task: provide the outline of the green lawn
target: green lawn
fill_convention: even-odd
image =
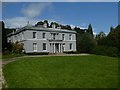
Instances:
[[[12,58],[19,57],[23,56],[23,54],[19,54],[12,53],[5,55],[2,55],[2,59],[8,59]]]
[[[113,88],[118,86],[118,59],[116,58],[103,56],[89,55],[87,56],[61,56],[45,57],[19,58],[20,59],[16,61],[8,64],[3,67],[3,69],[4,75],[8,85],[8,87],[13,88],[31,88],[29,87],[36,88],[80,88],[105,88]]]

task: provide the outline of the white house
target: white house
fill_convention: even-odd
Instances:
[[[52,28],[47,28],[46,24],[42,25],[44,26],[34,26],[28,25],[24,27],[17,30],[15,31],[17,32],[10,33],[8,36],[8,42],[14,42],[14,43],[16,42],[23,43],[25,53],[41,52],[58,53],[68,52],[72,51],[76,51],[76,32],[73,30],[66,30],[59,28],[61,27],[55,28],[55,25],[52,26]]]

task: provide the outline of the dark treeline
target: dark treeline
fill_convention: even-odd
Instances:
[[[119,25],[116,27],[115,28],[111,27],[110,28],[108,35],[107,35],[103,32],[98,32],[100,33],[95,36],[93,35],[93,31],[92,26],[93,25],[89,24],[87,29],[82,29],[78,27],[76,27],[72,29],[70,25],[63,25],[56,22],[51,22],[50,26],[47,20],[43,20],[45,21],[40,21],[35,24],[35,26],[39,26],[44,25],[45,22],[47,25],[47,27],[52,28],[52,25],[55,24],[56,29],[57,27],[61,27],[61,29],[75,30],[77,32],[76,35],[76,41],[77,53],[87,53],[101,55],[110,56],[117,57],[115,56],[120,56],[120,25]],[[7,43],[7,34],[8,34],[12,32],[16,30],[14,29],[5,28],[4,22],[2,22],[2,48],[3,52],[9,49],[9,43]]]

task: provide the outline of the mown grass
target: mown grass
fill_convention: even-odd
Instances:
[[[23,56],[25,54],[21,54],[12,53],[4,55],[3,53],[2,58],[3,59],[7,59],[19,57]]]
[[[114,88],[118,86],[118,60],[117,58],[102,56],[93,55],[90,55],[86,56],[66,56],[44,57],[20,58],[20,59],[14,62],[8,64],[3,67],[3,72],[9,88]]]

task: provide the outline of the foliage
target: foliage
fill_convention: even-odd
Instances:
[[[101,32],[99,32],[98,36],[97,34],[95,38],[97,39],[95,40],[99,40],[106,37],[106,35],[102,30]]]
[[[108,46],[110,47],[106,46],[96,46],[98,47],[94,48],[93,53],[97,55],[102,55],[106,56],[117,57],[118,55],[118,49],[116,47],[112,47]]]
[[[22,53],[18,54],[7,51],[7,53],[2,55],[2,59],[7,60],[9,60],[11,58],[20,57],[25,55]],[[5,52],[6,52],[6,51],[5,50]]]
[[[61,56],[56,56],[50,57],[52,56],[46,57],[28,57],[20,58],[18,59],[14,62],[9,63],[3,67],[3,73],[5,78],[7,82],[8,88],[94,88],[117,88],[118,86],[118,60],[117,58],[101,56],[93,55],[89,55],[87,56],[65,56],[59,57]]]
[[[38,23],[34,26],[42,25],[45,23],[42,21],[41,21],[37,22]]]
[[[27,53],[27,55],[48,55],[50,53],[48,52],[35,52],[31,53]]]
[[[14,53],[22,53],[23,48],[23,44],[16,42],[17,43],[13,43],[13,44],[12,47],[13,45],[12,49]]]
[[[74,51],[65,51],[62,53],[69,54],[76,54],[78,52]]]
[[[107,37],[109,41],[109,46],[113,46],[117,48],[118,48],[118,49],[120,53],[120,26],[119,24],[116,28],[111,31],[110,32]]]
[[[80,53],[92,53],[92,51],[96,46],[97,45],[96,40],[93,38],[93,36],[90,34],[89,33],[84,33],[83,35],[81,35],[81,38],[79,38],[77,37],[78,39],[77,40],[78,40],[77,42],[77,48],[79,53],[80,52]],[[78,34],[77,35],[78,35]],[[79,39],[79,40],[78,39]],[[78,42],[79,41],[79,42]]]
[[[7,48],[7,36],[5,28],[5,25],[3,21],[2,22],[2,52],[4,52]]]
[[[90,33],[93,37],[94,36],[93,33],[92,25],[90,23],[86,32]]]

